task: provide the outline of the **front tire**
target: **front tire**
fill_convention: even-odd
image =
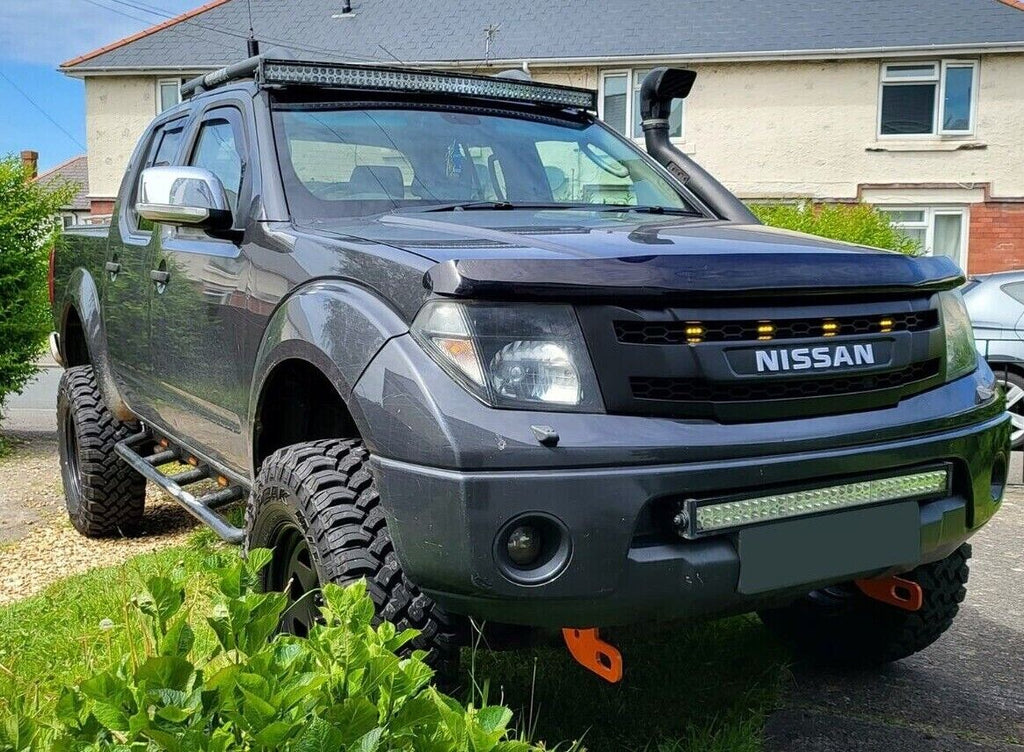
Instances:
[[[399,631],[412,627],[420,633],[411,643],[412,648],[428,651],[428,661],[443,678],[450,678],[457,668],[459,639],[454,620],[404,575],[387,529],[375,481],[365,465],[370,454],[358,440],[329,439],[298,444],[281,449],[266,459],[261,467],[246,514],[246,548],[273,548],[274,557],[262,576],[265,590],[286,591],[292,601],[282,620],[282,630],[305,636],[318,618],[316,594],[320,582],[350,583],[365,577],[379,619],[393,622]]]
[[[793,647],[796,652],[819,662],[855,667],[876,666],[905,658],[931,645],[950,627],[965,596],[971,546],[963,544],[947,558],[923,565],[900,577],[919,583],[923,592],[923,605],[918,611],[910,612],[867,597],[852,584],[818,590],[785,607],[760,611],[759,616],[767,628]]]
[[[58,449],[67,510],[72,523],[79,532],[88,537],[125,536],[138,529],[143,517],[147,481],[117,455],[114,448],[117,443],[131,435],[133,427],[116,419],[105,406],[91,366],[78,366],[64,370],[58,389],[57,398]]]

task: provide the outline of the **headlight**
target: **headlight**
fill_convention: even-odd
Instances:
[[[604,411],[597,382],[575,313],[570,306],[535,304],[487,304],[432,301],[421,310],[411,328],[412,335],[436,361],[469,391],[488,404],[498,407],[593,412]]]
[[[947,362],[946,377],[948,382],[963,376],[975,370],[978,363],[978,354],[976,349],[969,315],[960,292],[956,291],[948,291],[940,294],[942,321],[946,339],[946,352]]]

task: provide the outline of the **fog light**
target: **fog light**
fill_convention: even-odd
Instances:
[[[539,530],[529,525],[519,525],[511,530],[508,536],[506,544],[509,560],[514,564],[521,567],[527,567],[536,561],[542,550],[542,537]]]

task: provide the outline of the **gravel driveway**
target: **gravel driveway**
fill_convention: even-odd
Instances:
[[[196,526],[194,519],[150,485],[148,492],[144,523],[139,533],[130,539],[89,540],[79,535],[68,522],[64,506],[55,439],[47,434],[13,434],[15,445],[14,453],[0,460],[0,604],[37,593],[54,580],[96,567],[117,564],[136,554],[184,543]]]

